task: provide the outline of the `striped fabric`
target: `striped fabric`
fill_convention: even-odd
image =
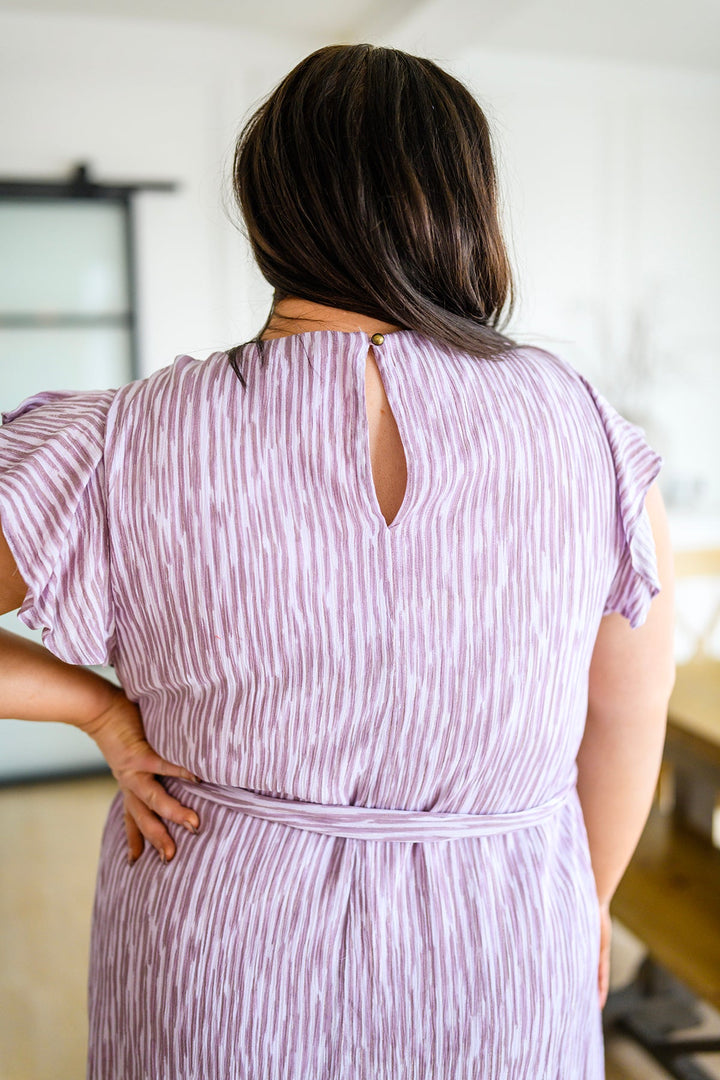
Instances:
[[[20,616],[70,663],[113,664],[129,696],[139,703],[149,740],[159,753],[203,777],[203,786],[167,779],[167,788],[201,816],[198,837],[170,824],[178,854],[165,868],[151,849],[128,868],[120,796],[111,805],[101,847],[91,944],[88,1080],[600,1080],[604,1074],[597,978],[599,917],[574,764],[586,720],[588,668],[600,618],[615,610],[639,626],[659,585],[644,496],[663,463],[643,435],[562,359],[538,348],[520,347],[502,361],[481,361],[412,331],[397,331],[372,346],[368,335],[327,330],[266,341],[263,366],[253,345],[245,349],[246,392],[221,352],[202,362],[183,355],[165,369],[115,391],[38,394],[4,417],[0,435],[0,520],[29,591]],[[397,517],[387,526],[373,486],[365,408],[365,365],[372,348],[405,450],[408,486]]]

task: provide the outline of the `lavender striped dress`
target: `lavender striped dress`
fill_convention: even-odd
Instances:
[[[398,331],[372,346],[367,334],[326,330],[267,341],[265,367],[248,346],[245,392],[222,352],[202,362],[188,357],[116,391],[40,393],[5,415],[0,440],[0,517],[29,591],[20,618],[44,631],[45,646],[72,664],[113,664],[129,696],[140,704],[149,740],[159,753],[203,777],[202,789],[171,779],[166,786],[201,816],[200,836],[170,825],[178,854],[166,868],[150,849],[129,869],[119,795],[110,807],[100,857],[91,944],[89,1080],[600,1080],[605,1073],[596,983],[600,924],[574,764],[586,717],[588,669],[600,618],[616,610],[640,625],[659,584],[644,495],[663,462],[643,436],[565,361],[539,348],[520,347],[503,361],[480,361],[413,331]],[[387,526],[373,487],[365,406],[365,363],[371,347],[406,451],[408,488],[396,518]]]

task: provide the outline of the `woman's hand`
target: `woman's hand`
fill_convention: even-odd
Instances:
[[[599,904],[600,916],[600,948],[598,978],[598,987],[600,1010],[604,1008],[608,995],[609,987],[610,950],[612,930],[611,918],[609,910],[609,901]]]
[[[169,794],[155,776],[160,775],[173,776],[195,781],[196,777],[186,769],[166,761],[157,754],[147,742],[139,709],[118,687],[110,706],[90,722],[82,725],[82,729],[93,738],[109,765],[123,794],[126,832],[129,846],[128,861],[132,864],[143,853],[145,837],[156,848],[163,863],[171,860],[175,853],[175,845],[161,818],[166,818],[196,834],[200,824],[198,816],[194,811],[183,806]]]

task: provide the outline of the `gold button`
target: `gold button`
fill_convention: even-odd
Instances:
[[[377,333],[371,336],[371,341],[374,345],[381,346],[384,342],[384,337],[381,333]]]

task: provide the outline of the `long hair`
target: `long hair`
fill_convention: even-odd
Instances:
[[[273,305],[290,296],[367,315],[429,336],[477,356],[499,359],[517,344],[500,332],[511,315],[515,299],[510,265],[499,221],[496,175],[488,123],[480,105],[464,85],[433,62],[396,49],[361,44],[327,46],[312,53],[290,71],[244,124],[236,143],[232,169],[232,187],[259,270],[274,289]],[[244,344],[228,351],[229,361],[245,386],[237,361]],[[253,341],[262,352],[260,339],[273,313]]]

